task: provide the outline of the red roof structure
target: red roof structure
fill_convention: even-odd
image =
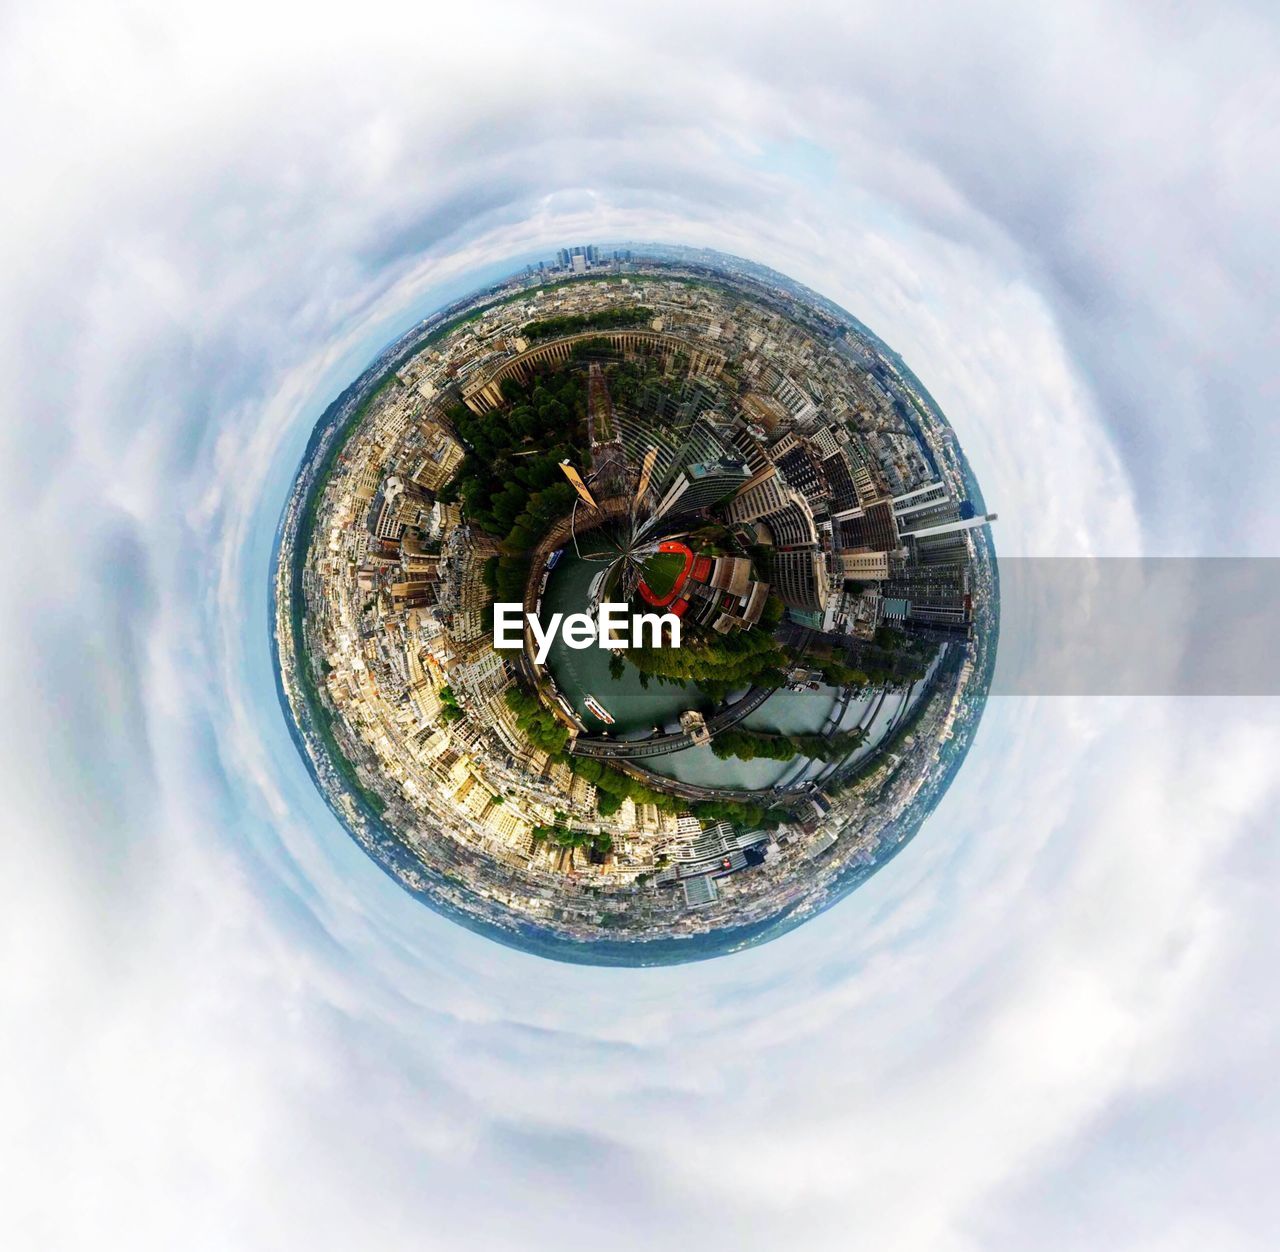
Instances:
[[[694,560],[694,555],[688,546],[677,541],[664,541],[659,545],[658,552],[666,554],[682,555],[684,559],[683,567],[676,577],[670,590],[665,596],[659,597],[652,592],[642,579],[638,586],[638,591],[645,602],[655,607],[666,607],[674,601],[682,590],[689,576]]]

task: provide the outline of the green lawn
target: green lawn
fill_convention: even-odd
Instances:
[[[658,552],[649,556],[644,562],[644,582],[656,598],[660,600],[671,593],[677,578],[685,566],[684,555],[677,553],[666,553]]]

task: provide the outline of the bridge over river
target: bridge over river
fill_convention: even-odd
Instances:
[[[661,756],[695,746],[692,735],[684,731],[677,733],[657,733],[645,739],[623,741],[603,736],[591,737],[579,736],[570,749],[573,754],[609,760],[613,762]],[[742,699],[706,720],[707,729],[711,736],[741,721],[765,703],[774,694],[775,688],[752,687]]]

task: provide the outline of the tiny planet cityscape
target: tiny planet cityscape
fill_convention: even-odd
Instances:
[[[767,268],[702,248],[569,246],[432,315],[387,347],[323,414],[308,445],[280,526],[274,593],[274,636],[280,697],[300,751],[331,808],[362,847],[410,892],[456,921],[511,945],[555,959],[607,965],[645,965],[714,957],[776,936],[833,904],[891,858],[920,829],[962,764],[989,690],[998,632],[998,581],[987,506],[949,423],[910,368],[863,324],[823,297]]]

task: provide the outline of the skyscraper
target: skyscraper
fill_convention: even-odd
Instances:
[[[929,638],[941,639],[966,637],[972,621],[972,602],[968,562],[952,562],[924,567],[908,567],[896,573],[882,584],[884,618],[900,623],[913,632]]]
[[[772,552],[770,563],[770,577],[773,588],[788,607],[801,610],[820,611],[826,606],[828,582],[822,553],[816,548]]]
[[[949,534],[976,528],[996,520],[998,515],[992,513],[948,520],[937,519],[932,521],[925,519],[923,524],[912,519],[904,519],[908,524],[900,531],[905,537],[924,538]]]
[[[728,509],[728,517],[735,522],[751,522],[784,506],[788,499],[785,485],[774,469],[771,468],[756,476],[734,499]]]
[[[913,489],[893,497],[892,502],[895,516],[902,518],[947,503],[947,493],[944,484],[940,482],[934,482]]]
[[[696,462],[686,467],[676,479],[658,506],[657,517],[676,512],[690,512],[711,507],[723,501],[740,489],[749,477],[745,463],[739,458],[725,456],[714,462]]]

